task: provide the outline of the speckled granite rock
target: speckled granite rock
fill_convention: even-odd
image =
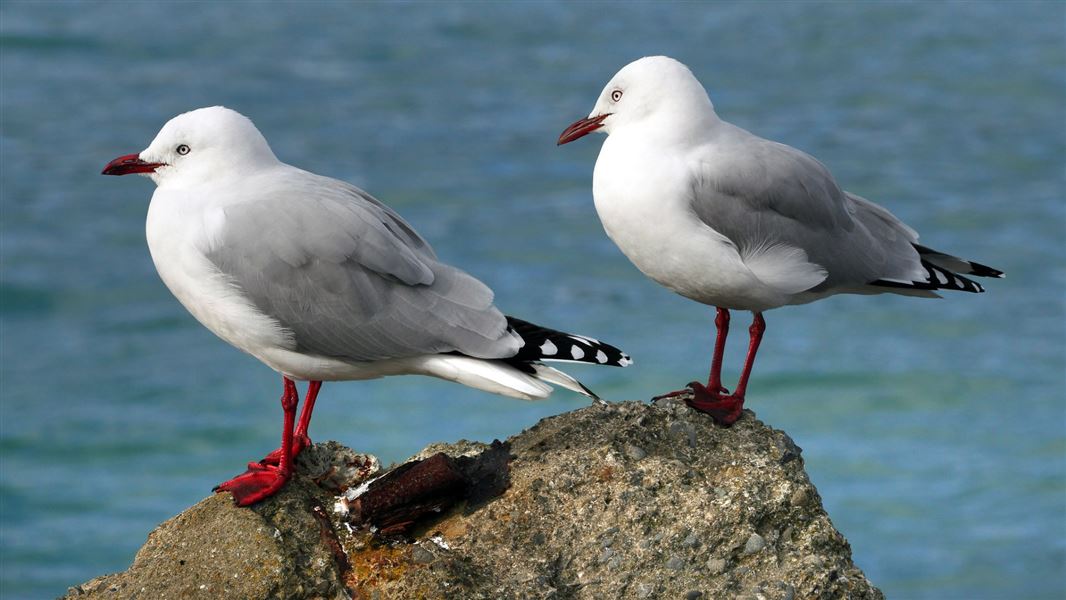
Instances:
[[[798,598],[884,598],[852,562],[847,541],[834,529],[804,471],[800,450],[785,433],[768,428],[749,412],[731,428],[722,428],[676,399],[653,404],[632,402],[590,407],[543,420],[505,443],[511,457],[506,491],[497,497],[462,502],[416,525],[405,537],[381,539],[352,523],[334,497],[373,474],[376,464],[334,443],[316,445],[300,458],[297,478],[277,496],[250,509],[234,508],[226,495],[210,497],[153,531],[128,572],[99,578],[70,590],[67,598],[485,598],[764,598],[772,600]],[[499,451],[481,443],[433,444],[415,458],[443,452],[455,458]]]

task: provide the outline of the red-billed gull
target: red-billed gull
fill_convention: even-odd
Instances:
[[[806,303],[840,293],[871,294],[890,293],[937,298],[936,290],[983,292],[981,285],[964,276],[1003,277],[1001,271],[919,245],[916,232],[880,206],[841,189],[824,165],[802,151],[758,137],[719,118],[703,86],[684,64],[664,56],[641,58],[620,70],[604,88],[589,116],[572,124],[559,137],[560,146],[595,131],[608,134],[595,165],[593,184],[594,203],[607,234],[642,273],[680,295],[717,308],[717,334],[708,384],[690,383],[692,405],[728,425],[740,417],[749,376],[765,326],[762,312],[776,307]],[[731,309],[753,311],[749,348],[737,387],[731,395],[721,384],[721,366]]]
[[[147,215],[147,240],[158,273],[177,299],[210,331],[284,375],[282,447],[215,489],[230,491],[239,505],[248,505],[276,493],[290,477],[293,459],[308,444],[307,429],[321,381],[368,379],[407,373],[434,376],[495,393],[525,399],[547,398],[553,383],[595,398],[594,394],[574,378],[540,361],[557,360],[624,366],[631,360],[616,348],[588,337],[566,334],[503,315],[493,304],[493,291],[472,276],[438,260],[428,243],[392,210],[356,186],[289,166],[276,158],[264,137],[249,119],[230,109],[210,106],[171,118],[144,152],[115,158],[102,172],[109,175],[146,174],[157,184]],[[293,379],[310,381],[299,423],[294,427],[299,398]]]

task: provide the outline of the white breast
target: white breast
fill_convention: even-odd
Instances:
[[[604,143],[594,171],[593,190],[596,209],[608,235],[641,272],[674,292],[702,303],[721,307],[748,310],[764,310],[785,303],[782,295],[756,278],[744,263],[733,244],[719,233],[699,220],[691,208],[692,195],[691,174],[683,156],[666,156],[643,151],[652,146],[624,138],[625,133],[613,133]]]
[[[239,290],[228,281],[206,257],[204,251],[214,242],[220,227],[224,226],[224,213],[221,208],[205,208],[189,191],[169,192],[157,190],[149,207],[146,232],[150,252],[159,275],[173,294],[190,313],[207,328],[227,342],[263,360],[265,354],[273,350],[294,348],[293,336],[276,321],[261,312],[239,294]]]

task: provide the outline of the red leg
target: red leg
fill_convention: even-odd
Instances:
[[[754,313],[753,322],[749,329],[750,338],[749,347],[742,373],[735,392],[728,396],[695,383],[690,384],[694,397],[687,403],[694,408],[708,413],[720,424],[728,426],[735,422],[740,416],[742,412],[747,383],[754,363],[755,357],[765,329],[765,321],[760,313]]]
[[[283,377],[284,389],[281,402],[284,413],[280,461],[277,466],[255,463],[250,463],[248,471],[215,487],[213,491],[220,492],[227,491],[231,492],[237,505],[246,506],[264,499],[276,493],[291,478],[292,470],[293,431],[295,420],[296,407],[300,399],[294,382],[287,377]]]
[[[322,381],[310,381],[299,420],[294,434],[296,438],[303,438],[305,447],[310,444],[307,434],[316,399],[322,385]]]
[[[310,381],[299,420],[293,435],[293,445],[290,455],[293,460],[307,447],[312,444],[307,434],[308,429],[317,396],[322,385],[322,381]],[[278,465],[283,451],[279,448],[270,453],[257,463],[249,463],[249,469],[255,469],[257,464],[268,465]]]
[[[716,308],[717,313],[715,319],[716,335],[709,379],[706,389],[716,390],[723,394],[727,394],[728,390],[721,386],[721,371],[726,340],[728,332],[730,317],[728,309]],[[693,390],[691,383],[690,386],[685,388],[654,397],[653,400],[658,400],[683,396],[688,396]]]
[[[721,384],[721,372],[725,347],[730,321],[730,315],[728,309],[718,307],[715,320],[716,330],[716,338],[710,373],[707,388],[724,393],[729,393]]]
[[[754,318],[752,324],[749,329],[750,339],[748,352],[745,361],[744,367],[741,375],[734,395],[739,397],[742,401],[745,394],[748,381],[761,340],[765,330],[765,321],[760,313],[754,313]]]

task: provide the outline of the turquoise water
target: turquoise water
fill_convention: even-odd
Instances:
[[[590,184],[599,138],[555,148],[558,132],[589,111],[604,82],[624,63],[646,54],[671,54],[693,67],[726,119],[821,157],[849,190],[883,203],[922,232],[924,242],[1007,270],[984,296],[955,295],[938,302],[895,297],[845,297],[767,313],[768,331],[749,393],[749,404],[766,422],[788,431],[801,447],[835,525],[851,540],[856,562],[892,598],[1059,598],[1066,592],[1066,338],[1064,240],[1066,232],[1066,11],[1061,4],[453,4],[449,5],[50,3],[7,1],[0,5],[0,182],[0,353],[0,590],[5,598],[48,598],[96,574],[124,569],[153,526],[197,500],[278,442],[280,384],[273,372],[213,337],[182,309],[157,279],[142,234],[150,181],[97,175],[111,157],[142,150],[167,118],[195,107],[223,103],[251,116],[286,162],[357,183],[398,209],[449,259],[490,284],[509,314],[610,340],[632,353],[638,364],[627,370],[576,368],[572,371],[610,400],[646,398],[706,374],[714,311],[671,294],[642,277],[604,236],[592,206]],[[433,440],[505,438],[548,415],[585,405],[583,399],[564,392],[543,403],[522,403],[430,379],[400,379],[325,385],[311,433],[316,440],[332,439],[398,461]],[[743,335],[736,335],[727,360],[728,380],[737,377]]]

